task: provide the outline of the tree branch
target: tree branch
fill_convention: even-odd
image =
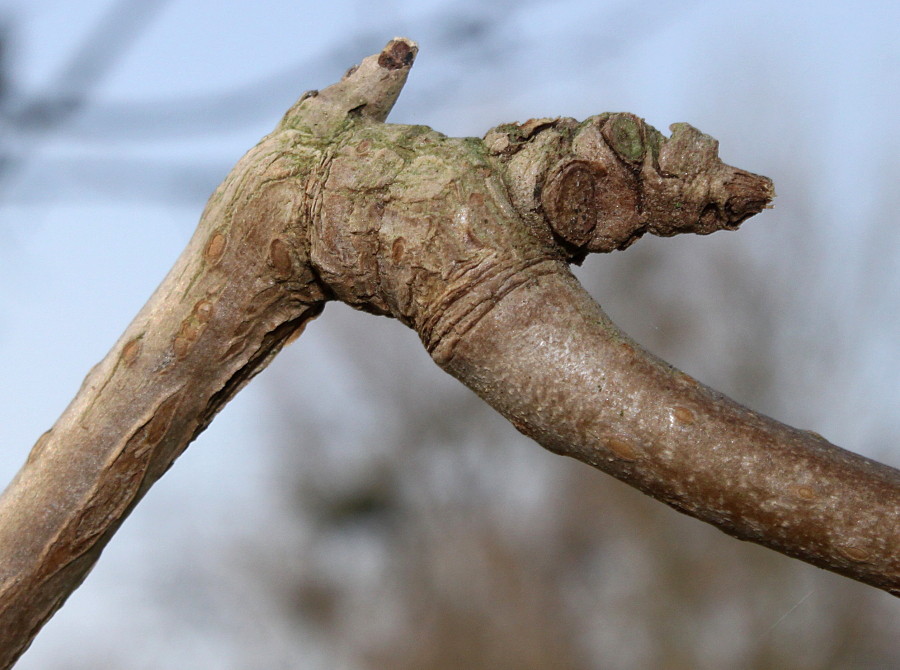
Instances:
[[[164,281],[104,360],[91,373],[56,425],[38,441],[21,471],[0,498],[0,667],[10,667],[44,623],[80,583],[128,512],[230,398],[332,299],[398,319],[416,330],[435,361],[481,396],[521,430],[549,449],[592,464],[674,507],[732,534],[900,595],[900,472],[831,445],[817,435],[791,428],[742,407],[648,354],[615,327],[568,271],[588,253],[623,249],[647,232],[659,235],[732,229],[765,207],[774,195],[770,180],[721,164],[715,141],[686,124],[676,124],[669,139],[631,114],[603,114],[586,120],[542,119],[496,127],[481,140],[448,138],[426,127],[383,124],[415,59],[416,44],[399,37],[326,90],[304,94],[275,129],[242,159],[211,198],[193,238]]]

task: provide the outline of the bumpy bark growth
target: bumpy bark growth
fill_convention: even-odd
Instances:
[[[834,446],[815,434],[794,429],[742,407],[647,353],[614,326],[568,270],[588,253],[624,249],[646,232],[658,235],[731,229],[766,206],[774,194],[770,180],[724,165],[717,157],[717,142],[686,124],[675,124],[668,138],[631,114],[604,114],[584,120],[541,119],[494,128],[483,139],[446,137],[426,127],[384,124],[417,52],[413,42],[397,38],[330,88],[305,94],[275,129],[242,159],[211,198],[194,236],[172,270],[106,358],[88,376],[81,390],[53,428],[41,437],[0,502],[0,667],[10,667],[42,625],[81,582],[122,520],[223,405],[334,298],[364,310],[395,317],[416,330],[435,361],[505,415],[515,427],[551,450],[584,461],[721,530],[900,595],[900,472]]]

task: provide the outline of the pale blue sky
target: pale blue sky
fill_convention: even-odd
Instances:
[[[785,403],[783,418],[805,423],[850,448],[900,463],[900,450],[882,451],[900,435],[900,299],[900,238],[896,229],[900,92],[900,4],[888,2],[479,2],[321,2],[168,0],[93,88],[82,111],[53,130],[29,130],[7,119],[0,121],[0,147],[14,162],[12,175],[0,181],[0,346],[7,356],[0,382],[0,486],[10,479],[36,438],[54,422],[91,366],[104,355],[172,263],[193,230],[207,194],[243,153],[275,124],[281,112],[306,89],[323,87],[396,34],[418,40],[421,53],[391,121],[428,124],[445,133],[479,135],[497,123],[555,114],[578,117],[615,109],[633,111],[661,128],[685,120],[720,139],[725,160],[776,179],[777,207],[720,242],[696,241],[697,263],[711,262],[710,249],[751,257],[761,269],[758,290],[775,309],[803,309],[795,331],[836,356],[796,370],[795,404]],[[124,620],[118,610],[150,583],[153,568],[133,567],[141,556],[156,556],[145,535],[159,533],[164,547],[204,533],[213,518],[250,526],[266,523],[267,461],[258,443],[266,440],[265,374],[219,416],[116,537],[85,587],[45,630],[18,668],[43,668],[77,636],[116,625],[130,645],[154,647],[154,667],[229,667],[227,644],[219,662],[204,656],[169,658],[137,631],[148,621]],[[16,102],[54,93],[50,86],[112,3],[107,0],[0,2],[11,42],[6,74]],[[317,410],[326,420],[348,397],[360,403],[361,425],[334,428],[364,436],[374,418],[330,333],[328,311],[277,363],[283,374],[308,374],[321,388]],[[714,384],[717,353],[680,363]],[[816,224],[800,234],[791,224],[801,212]],[[715,332],[707,348],[718,353],[729,333]],[[793,266],[818,268],[814,274],[790,272]],[[392,323],[397,339],[415,339]]]

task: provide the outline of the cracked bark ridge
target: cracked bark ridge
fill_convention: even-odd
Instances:
[[[900,472],[833,446],[819,436],[791,428],[742,407],[645,352],[612,324],[568,270],[590,252],[625,248],[646,232],[661,235],[731,229],[766,206],[774,195],[770,180],[720,163],[715,141],[686,124],[675,124],[668,138],[631,114],[604,114],[584,120],[540,119],[497,127],[482,139],[447,137],[427,127],[383,124],[405,82],[418,47],[399,37],[324,90],[305,93],[270,134],[244,156],[211,197],[194,236],[166,278],[104,360],[97,365],[54,427],[39,439],[22,469],[0,498],[0,668],[9,668],[43,624],[81,582],[125,516],[226,402],[332,299],[398,319],[416,330],[434,359],[544,447],[596,466],[678,509],[730,533],[891,592],[900,594]]]

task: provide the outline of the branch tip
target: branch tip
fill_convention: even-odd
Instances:
[[[383,122],[399,96],[418,51],[418,46],[414,41],[401,37],[393,38],[379,53],[367,57],[346,71],[340,81],[311,95],[306,93],[285,115],[279,128],[305,128],[320,136],[327,137],[338,131],[348,116]]]
[[[397,70],[403,68],[410,68],[414,61],[418,51],[418,46],[414,41],[401,37],[396,37],[387,44],[378,57],[378,65],[383,68],[390,70]]]

